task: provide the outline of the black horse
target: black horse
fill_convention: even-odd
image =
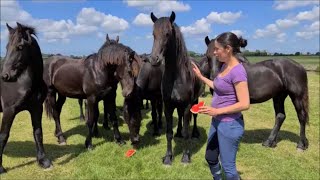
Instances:
[[[199,62],[199,68],[203,76],[209,79],[213,78],[212,77],[212,60],[207,58],[206,56],[205,56],[201,58]],[[205,84],[203,87],[203,94],[200,96],[205,97]],[[214,89],[210,88],[209,89],[211,93],[212,94],[213,94],[213,90]]]
[[[308,141],[305,132],[305,127],[309,120],[308,111],[309,104],[308,95],[308,84],[306,71],[301,65],[289,58],[280,58],[267,60],[252,64],[244,58],[240,56],[238,56],[247,72],[248,80],[248,84],[251,104],[264,102],[272,98],[275,112],[275,124],[267,140],[263,144],[264,146],[271,147],[276,147],[277,141],[277,136],[282,124],[286,118],[284,104],[286,97],[289,95],[293,103],[297,113],[300,124],[300,140],[297,145],[297,150],[304,150],[308,148]],[[206,55],[208,59],[214,58],[214,39],[210,40],[207,35],[205,39],[207,46],[207,50]],[[222,65],[222,63],[218,61],[213,61],[213,74],[217,74]]]
[[[43,65],[43,61],[40,48],[35,38],[30,35],[35,35],[35,29],[18,23],[16,28],[11,28],[7,23],[7,27],[9,32],[9,40],[7,46],[7,50],[2,69],[0,84],[0,112],[3,112],[3,116],[0,131],[0,174],[6,172],[6,171],[2,165],[2,157],[4,149],[8,140],[11,127],[16,114],[26,109],[31,115],[33,129],[33,133],[36,145],[37,157],[38,164],[43,168],[48,168],[52,166],[51,161],[45,157],[45,153],[43,145],[42,120],[42,115],[43,109],[42,104],[45,98],[47,90],[42,77]]]
[[[190,143],[189,126],[191,115],[190,109],[197,100],[200,95],[203,84],[195,75],[192,70],[191,60],[188,57],[187,49],[183,37],[179,28],[174,22],[175,18],[175,14],[173,11],[170,17],[163,17],[158,19],[152,12],[151,14],[151,18],[154,23],[153,29],[154,41],[151,56],[153,65],[164,62],[165,66],[162,78],[161,88],[164,104],[167,129],[166,131],[167,141],[167,151],[163,161],[164,164],[171,165],[173,157],[172,149],[173,127],[173,112],[176,107],[178,112],[183,118],[183,127],[182,134],[185,141],[184,150],[182,158],[182,163],[189,163],[191,154],[189,148]]]
[[[109,121],[114,122],[118,122],[116,114],[116,97],[118,81],[116,79],[112,87],[111,92],[106,95],[107,96],[103,98],[104,111],[104,115],[103,124],[104,129],[109,130],[110,128],[108,124],[109,124]],[[118,44],[119,40],[119,36],[117,36],[115,40],[109,38],[108,33],[106,36],[105,46],[106,45]],[[80,109],[80,121],[84,121],[85,117],[83,111],[83,99],[79,99],[78,101]],[[98,125],[96,124],[95,124],[96,126]],[[97,130],[96,133],[97,135]]]
[[[151,105],[152,109],[151,113],[152,117],[152,123],[154,127],[153,135],[155,136],[159,136],[160,134],[160,129],[162,129],[162,117],[163,105],[161,91],[161,83],[164,66],[162,65],[152,66],[150,62],[150,55],[144,54],[140,56],[143,61],[143,65],[142,63],[141,66],[139,74],[137,78],[136,83],[139,88],[141,99],[141,100],[145,99],[151,101]]]
[[[119,43],[110,45],[109,42],[105,42],[99,50],[97,54],[93,54],[89,56],[83,61],[71,61],[64,57],[54,57],[50,61],[49,70],[48,95],[45,103],[47,112],[49,116],[54,118],[56,123],[56,129],[55,134],[58,138],[59,143],[65,142],[60,125],[60,115],[61,109],[66,97],[81,99],[87,99],[87,125],[90,130],[85,142],[85,146],[90,149],[92,148],[92,137],[97,133],[97,121],[99,113],[98,108],[98,102],[111,93],[116,81],[121,83],[122,89],[122,94],[125,98],[124,107],[124,118],[128,123],[132,144],[136,145],[139,141],[139,133],[141,118],[140,109],[137,110],[136,103],[138,102],[137,97],[137,91],[135,85],[135,79],[137,76],[139,71],[140,57],[130,48]],[[118,129],[118,122],[113,122],[114,136],[117,143],[122,144],[124,143]],[[58,92],[58,99],[57,102],[55,96]]]

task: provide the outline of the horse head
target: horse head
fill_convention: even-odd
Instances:
[[[175,31],[174,26],[175,14],[176,13],[172,12],[170,17],[162,17],[158,19],[151,11],[151,18],[154,23],[153,27],[153,31],[154,41],[151,55],[152,59],[151,60],[151,64],[154,65],[159,64],[163,62],[165,58],[164,58],[170,49],[175,49],[170,47],[174,45],[173,41],[175,38]]]
[[[36,40],[30,35],[34,34],[35,36],[35,32],[34,28],[25,26],[17,22],[17,27],[13,28],[6,24],[9,32],[9,39],[6,48],[7,48],[6,55],[4,59],[4,62],[1,76],[4,81],[16,81],[22,72],[26,69],[30,62],[28,62],[32,59],[30,58],[32,50],[33,42]]]
[[[210,63],[211,70],[212,70],[210,75],[210,79],[214,79],[217,75],[219,71],[220,70],[223,63],[219,61],[218,60],[214,54],[215,44],[214,46],[215,39],[211,39],[211,41],[207,35],[205,38],[205,42],[207,46],[207,50],[205,55],[206,55],[209,65]]]
[[[128,98],[133,91],[135,84],[135,79],[138,75],[140,67],[140,65],[142,62],[141,58],[130,48],[120,43],[106,45],[106,43],[98,50],[98,60],[107,71],[113,72],[115,77],[120,83],[122,87],[122,93],[123,97]]]

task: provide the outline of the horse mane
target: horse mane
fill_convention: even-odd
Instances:
[[[128,52],[129,53],[133,52],[133,50],[127,46],[124,45],[120,43],[116,43],[118,44],[107,44],[109,45],[104,44],[99,50],[97,54],[98,58],[101,61],[106,64],[121,65],[125,63],[124,61],[127,60],[128,56]]]
[[[185,44],[184,38],[180,30],[179,26],[175,23],[173,23],[173,28],[175,35],[175,40],[176,52],[175,52],[177,56],[178,67],[188,71],[192,71],[190,61],[188,55],[188,51]]]

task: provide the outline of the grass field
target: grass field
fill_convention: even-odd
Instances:
[[[48,119],[44,113],[43,118],[44,143],[48,157],[53,161],[54,167],[49,171],[42,170],[35,161],[35,148],[29,114],[25,112],[18,114],[11,130],[11,135],[3,156],[3,164],[9,173],[0,176],[0,179],[119,179],[212,179],[204,157],[208,129],[210,122],[210,118],[200,114],[198,123],[201,136],[201,140],[192,140],[192,163],[186,166],[180,163],[183,144],[178,138],[173,140],[175,157],[172,167],[162,166],[162,159],[166,150],[166,140],[164,132],[158,139],[151,136],[150,120],[151,116],[150,111],[143,110],[143,120],[140,133],[142,137],[141,147],[132,158],[126,158],[124,154],[131,146],[129,140],[128,127],[123,122],[123,118],[118,110],[120,122],[120,130],[127,144],[121,147],[112,142],[113,136],[111,131],[105,131],[99,123],[99,128],[102,138],[94,138],[93,143],[95,147],[93,151],[87,151],[84,147],[84,141],[87,133],[87,129],[84,123],[79,122],[79,108],[76,100],[69,98],[63,108],[61,117],[63,129],[67,138],[68,145],[64,146],[57,145],[56,139],[53,135],[54,129],[54,121]],[[267,138],[274,124],[274,115],[271,101],[251,106],[250,110],[244,112],[245,120],[245,134],[240,146],[237,162],[239,173],[243,179],[319,179],[319,79],[319,74],[309,71],[310,124],[307,128],[307,135],[310,144],[309,149],[304,152],[296,152],[296,144],[299,139],[299,125],[296,113],[290,99],[286,99],[286,109],[287,117],[279,134],[278,145],[275,149],[262,147],[261,143]],[[202,99],[208,104],[212,97],[209,95]],[[122,98],[118,95],[117,106],[122,106]],[[101,114],[102,118],[102,104],[100,104]],[[176,120],[174,126],[176,131]],[[175,112],[175,120],[177,115]]]

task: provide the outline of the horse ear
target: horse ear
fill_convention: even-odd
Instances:
[[[170,22],[173,23],[175,19],[175,14],[172,10],[172,12],[170,16]]]
[[[14,33],[13,32],[13,28],[8,25],[8,23],[6,23],[7,28],[10,34]]]
[[[207,46],[210,44],[210,40],[208,36],[205,37],[205,42]]]
[[[22,25],[18,22],[16,22],[19,32],[20,31],[23,29]]]
[[[153,13],[152,11],[151,14],[151,18],[154,23],[159,19],[153,14]]]
[[[110,40],[108,34],[106,34],[106,41],[109,42]]]
[[[116,41],[118,44],[119,40],[119,36],[116,37]]]

